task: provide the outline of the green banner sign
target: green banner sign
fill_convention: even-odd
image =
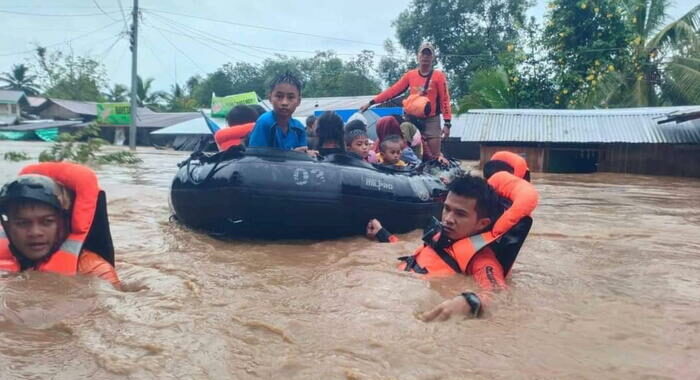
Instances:
[[[249,92],[247,93],[237,94],[224,97],[217,97],[212,94],[211,111],[211,116],[216,117],[225,118],[229,111],[236,105],[243,105],[258,104],[258,98],[256,92]]]
[[[130,108],[130,103],[97,103],[97,118],[96,120],[98,124],[117,125],[129,125],[131,121]]]

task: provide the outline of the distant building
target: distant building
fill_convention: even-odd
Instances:
[[[12,125],[17,124],[21,116],[21,109],[30,105],[23,91],[5,90],[0,90],[0,125]]]
[[[83,122],[95,120],[97,114],[97,109],[96,102],[77,101],[51,98],[49,98],[36,108],[36,111],[42,119],[61,120],[82,120]]]
[[[450,137],[459,137],[461,143],[480,145],[480,160],[482,165],[497,150],[508,150],[520,154],[527,159],[531,170],[542,172],[579,173],[596,171],[661,175],[700,177],[700,120],[683,120],[679,123],[663,123],[671,114],[700,112],[699,107],[657,107],[653,108],[638,108],[595,110],[485,109],[470,111],[455,118]]]

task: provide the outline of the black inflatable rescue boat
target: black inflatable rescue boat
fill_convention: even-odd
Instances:
[[[321,161],[310,158],[304,153],[263,148],[233,149],[211,155],[196,152],[179,165],[179,169],[171,188],[171,204],[177,220],[190,227],[221,235],[275,238],[323,238],[364,233],[368,220],[378,218],[389,231],[400,233],[424,227],[432,216],[439,216],[447,191],[445,185],[434,176],[378,168],[352,156],[344,153],[330,155]]]

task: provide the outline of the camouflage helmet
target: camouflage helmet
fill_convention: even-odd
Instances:
[[[73,198],[73,194],[61,184],[46,176],[34,174],[26,174],[18,177],[14,180],[5,184],[0,190],[0,213],[4,214],[7,210],[7,206],[14,201],[21,199],[38,201],[49,205],[61,211],[68,213],[71,209]]]

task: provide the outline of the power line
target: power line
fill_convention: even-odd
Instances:
[[[158,31],[165,40],[174,48],[189,60],[193,63],[194,67],[195,66],[203,72],[207,72],[200,66],[191,58],[178,47],[167,38],[168,37],[159,30]]]
[[[96,7],[106,16],[110,19],[114,21],[118,21],[119,20],[115,19],[105,12],[101,7],[97,1],[98,0],[92,0]]]
[[[128,31],[128,24],[124,10],[121,0],[118,0],[118,3],[119,7],[122,17],[124,24],[124,30],[127,31]]]
[[[39,13],[21,12],[4,10],[0,10],[0,14],[1,13],[30,16],[54,17],[76,17],[93,16],[97,16],[113,14],[119,12],[117,11],[99,13],[79,14],[49,14]]]
[[[250,28],[265,30],[277,32],[318,38],[362,44],[376,46],[384,46],[381,44],[354,40],[329,36],[300,32],[276,28],[259,25],[248,24],[233,22],[225,20],[214,19],[198,16],[190,15],[174,12],[150,9],[147,9],[151,12],[162,13],[204,20],[214,22],[232,25]]]
[[[144,46],[148,49],[152,56],[154,56],[156,59],[160,64],[162,68],[165,68],[166,66],[152,46],[150,42],[146,37],[145,33],[144,33],[140,36],[142,37],[144,42]],[[173,77],[174,83],[177,83],[177,79],[173,73]],[[145,27],[145,22],[144,25]]]
[[[259,50],[248,45],[236,43],[230,40],[213,35],[166,18],[162,16],[152,15],[161,18],[163,18],[169,27],[173,28],[175,32],[169,30],[161,29],[173,33],[181,34],[204,44],[203,38],[216,44],[228,46],[243,54],[245,54],[254,58],[265,59],[265,57],[246,52],[237,47],[231,45],[236,45],[246,47],[252,50]],[[188,31],[199,34],[200,36],[188,34]],[[224,44],[220,41],[228,41],[230,44]],[[261,53],[270,54],[270,53],[264,51],[260,51]],[[150,25],[152,28],[159,29],[156,26]],[[229,52],[224,54],[228,56]]]
[[[47,48],[61,45],[66,44],[85,37],[89,36],[106,29],[118,23],[120,23],[117,21],[101,27],[95,30],[88,32],[67,40],[43,46]],[[31,49],[29,50],[21,51],[17,52],[2,54],[0,56],[9,56],[25,54],[34,52],[37,49]]]

